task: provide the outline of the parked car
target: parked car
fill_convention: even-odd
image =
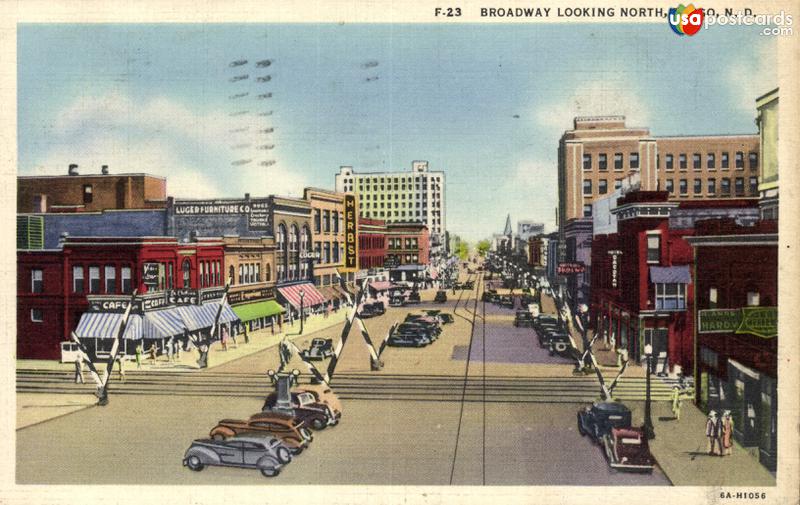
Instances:
[[[290,392],[291,406],[295,413],[295,417],[302,418],[306,424],[315,430],[321,430],[330,425],[334,425],[338,424],[338,419],[332,411],[327,405],[317,402],[313,394],[306,392],[302,393]],[[272,392],[267,398],[262,408],[262,412],[271,411],[276,407],[278,397],[276,392]]]
[[[500,296],[498,302],[500,306],[509,308],[513,309],[515,306],[515,301],[513,297],[508,295],[503,295],[505,296]]]
[[[255,434],[276,437],[295,454],[299,454],[308,447],[313,440],[313,435],[305,426],[304,421],[285,414],[274,412],[255,414],[249,420],[222,419],[209,433],[211,439],[218,441],[245,434]]]
[[[463,289],[467,290],[471,290],[475,289],[475,286],[474,281],[466,281],[463,285]]]
[[[517,327],[525,327],[532,328],[534,320],[532,315],[529,311],[525,310],[517,310],[515,315],[514,326]]]
[[[436,320],[441,324],[450,324],[454,322],[454,318],[453,318],[452,314],[446,313],[441,312],[437,310],[426,311],[428,316]]]
[[[497,295],[497,291],[492,289],[490,289],[483,292],[482,301],[494,303],[496,300]]]
[[[422,347],[431,343],[432,339],[424,333],[407,329],[403,331],[397,331],[390,336],[386,344],[392,346],[418,347]]]
[[[396,330],[396,333],[417,334],[422,335],[432,342],[438,338],[439,333],[435,327],[424,324],[421,322],[411,321],[413,322],[405,322],[400,324]]]
[[[433,301],[437,303],[445,303],[447,300],[447,296],[446,291],[442,290],[438,290],[435,296]]]
[[[407,304],[414,303],[420,303],[420,296],[418,291],[416,290],[412,290],[414,291],[409,292],[408,297],[407,295],[406,302]]]
[[[311,342],[309,348],[301,352],[301,357],[306,360],[323,360],[332,356],[333,354],[333,343],[332,339],[314,338]]]
[[[383,313],[374,307],[373,304],[364,304],[358,314],[359,317],[363,319],[369,318],[381,315]]]
[[[401,294],[395,294],[393,295],[392,295],[389,301],[389,306],[392,307],[400,307],[405,305],[405,297]]]
[[[183,465],[194,471],[201,471],[207,466],[225,466],[241,468],[252,468],[260,470],[265,477],[273,477],[278,475],[283,467],[291,462],[292,456],[289,450],[277,438],[271,437],[264,438],[256,437],[232,437],[224,440],[199,439],[192,442],[183,459]]]
[[[319,384],[305,384],[301,386],[297,386],[292,389],[292,392],[300,393],[307,392],[313,394],[317,402],[328,406],[333,412],[336,419],[341,419],[342,413],[342,406],[340,401],[329,385],[323,383]]]
[[[654,467],[654,459],[649,449],[648,441],[643,429],[632,427],[626,428],[612,428],[611,433],[603,438],[605,453],[608,463],[612,468],[621,471],[651,473]]]
[[[568,334],[559,330],[554,330],[554,331],[547,333],[545,339],[545,345],[551,355],[556,354],[564,356],[569,355],[570,348],[574,348],[573,344]]]
[[[579,410],[577,415],[578,425],[578,430],[581,435],[589,434],[595,443],[602,444],[602,437],[611,433],[612,428],[629,428],[631,425],[631,412],[624,404],[617,402],[597,402],[592,405]]]

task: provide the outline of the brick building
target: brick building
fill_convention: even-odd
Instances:
[[[48,176],[18,176],[17,213],[73,212],[93,212],[111,209],[134,209],[163,208],[166,203],[166,179],[148,174],[109,174],[107,166],[102,167],[102,174],[78,175],[77,165],[70,165],[68,175]]]
[[[386,235],[387,247],[386,258],[392,263],[399,265],[415,264],[416,265],[426,265],[429,261],[429,240],[428,229],[424,224],[413,222],[401,223],[387,223],[386,228]]]
[[[359,266],[361,270],[378,269],[383,269],[384,265],[384,261],[387,251],[387,227],[385,221],[376,219],[359,218],[358,225],[359,259]]]

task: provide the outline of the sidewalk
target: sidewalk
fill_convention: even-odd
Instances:
[[[772,486],[776,484],[775,477],[749,452],[734,442],[732,455],[723,457],[707,454],[707,440],[705,436],[706,416],[690,402],[683,402],[680,421],[672,418],[671,404],[667,402],[653,402],[651,408],[656,438],[650,441],[651,452],[662,469],[675,486]],[[644,402],[638,402],[633,406],[634,424],[643,422]]]

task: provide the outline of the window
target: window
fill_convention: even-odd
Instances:
[[[100,271],[99,267],[95,266],[89,266],[89,292],[95,294],[100,292]]]
[[[655,306],[656,310],[686,310],[686,284],[680,283],[659,284],[655,284],[656,303]]]
[[[330,212],[329,210],[324,210],[323,213],[323,229],[325,233],[329,233],[331,231]]]
[[[583,216],[586,217],[592,217],[592,205],[588,204],[583,206]]]
[[[591,154],[584,154],[583,157],[583,169],[586,170],[591,170],[592,166],[591,165]]]
[[[255,270],[255,282],[261,282],[261,267],[260,263],[256,263],[254,266]]]
[[[614,166],[615,170],[621,171],[623,167],[623,154],[621,153],[615,153],[614,158]]]
[[[182,265],[183,279],[183,283],[182,288],[190,288],[191,284],[190,278],[191,268],[190,260],[185,258]]]
[[[647,263],[660,263],[661,252],[660,248],[661,244],[661,238],[660,234],[656,233],[647,233]]]
[[[679,155],[679,167],[682,171],[683,170],[687,169],[687,156],[684,152]]]
[[[665,157],[665,161],[666,169],[669,170],[673,170],[674,168],[674,158],[672,154],[667,154]]]
[[[622,181],[620,180],[615,180],[614,187],[615,190],[621,189],[622,185]]]
[[[708,153],[707,156],[707,168],[710,169],[714,169],[716,168],[715,159],[715,154],[713,153]]]
[[[332,216],[333,232],[335,233],[339,233],[339,215],[338,211],[333,211]]]
[[[708,305],[710,309],[716,308],[718,304],[718,291],[716,287],[710,287],[708,297]]]
[[[271,280],[271,266],[268,264],[266,264],[265,267],[264,279],[266,282],[270,282]]]
[[[326,242],[324,245],[324,254],[323,263],[327,263],[326,264],[331,262],[331,246],[330,242]]]
[[[714,195],[716,192],[716,180],[714,179],[710,179],[708,180],[707,189],[707,193],[710,195]]]
[[[710,367],[717,369],[718,367],[718,353],[710,349],[705,347],[700,347],[700,361],[704,364]]]
[[[84,270],[82,266],[73,266],[72,273],[73,271],[73,293],[83,293],[85,288],[84,285]]]
[[[321,213],[320,209],[315,209],[314,212],[314,229],[315,233],[320,233],[321,223]]]
[[[687,179],[680,179],[679,184],[679,189],[680,195],[687,195],[688,193],[688,186]]]
[[[693,156],[693,169],[698,170],[702,169],[701,168],[701,157],[700,153],[694,153]]]
[[[740,195],[744,193],[744,178],[742,177],[736,177],[734,182],[735,186],[735,191],[737,195]]]
[[[584,179],[583,182],[583,194],[586,196],[591,196],[592,194],[592,181],[588,179]]]
[[[39,269],[31,269],[31,293],[43,293],[43,270]]]
[[[83,185],[83,202],[84,204],[93,202],[93,189],[92,185]]]
[[[757,169],[758,165],[758,153],[756,152],[749,152],[749,167],[752,171],[753,170]]]
[[[333,262],[338,264],[339,260],[339,254],[340,252],[338,242],[334,241],[332,246],[333,250]]]
[[[104,269],[105,289],[105,293],[114,293],[116,288],[116,270],[115,266],[111,265],[106,265]]]
[[[721,168],[724,169],[728,169],[729,167],[729,153],[724,151],[721,155]]]
[[[604,171],[608,169],[607,157],[607,153],[602,153],[598,155],[598,159],[599,169]]]
[[[730,178],[725,178],[721,179],[720,189],[722,194],[730,194],[731,189],[730,186]]]
[[[743,152],[740,151],[735,153],[735,165],[736,169],[743,169],[744,167],[744,163]]]
[[[694,194],[701,194],[702,192],[702,179],[696,178],[694,179],[693,190]]]
[[[674,192],[674,181],[671,179],[667,179],[665,182],[665,191],[672,193]]]
[[[598,190],[599,194],[606,194],[608,189],[607,179],[602,179],[598,181]]]
[[[758,182],[757,177],[750,177],[749,180],[749,185],[751,194],[755,194],[757,192],[758,188]]]
[[[31,309],[31,321],[34,322],[43,322],[43,310],[41,309]]]
[[[748,291],[747,294],[747,306],[759,306],[760,304],[760,296],[759,292],[753,291]]]
[[[630,153],[630,168],[633,169],[638,169],[639,167],[639,154],[637,153]]]
[[[174,266],[172,262],[171,262],[167,264],[167,288],[172,290],[175,286],[174,279]]]
[[[122,293],[132,293],[131,267],[121,267],[121,289]],[[172,268],[172,264],[170,264],[170,269]]]

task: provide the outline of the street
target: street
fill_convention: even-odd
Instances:
[[[387,309],[387,314],[364,321],[377,347],[391,325],[409,312],[435,307],[455,314],[455,323],[446,326],[438,341],[424,348],[387,347],[382,356],[383,370],[370,373],[368,353],[357,329],[351,332],[331,384],[344,403],[342,423],[316,433],[311,448],[292,462],[269,484],[502,485],[669,485],[669,481],[657,467],[652,476],[611,472],[599,447],[577,433],[575,412],[599,395],[595,377],[571,375],[572,364],[537,347],[532,329],[513,327],[513,311],[479,301],[482,285],[479,280],[475,291],[449,292],[446,304],[431,304],[432,293],[425,292],[422,305]],[[278,365],[277,351],[273,347],[201,372],[130,372],[125,383],[113,382],[109,406],[93,407],[17,430],[17,481],[21,484],[254,484],[266,482],[257,471],[212,467],[196,474],[181,466],[182,456],[192,439],[201,438],[222,418],[244,418],[260,410],[265,395],[271,390],[264,372]],[[73,384],[66,373],[20,373],[18,390],[71,393],[92,388]],[[641,379],[632,378],[619,393],[634,401],[635,416],[643,387]],[[301,349],[314,337],[338,338],[339,325],[296,338]],[[296,356],[289,365],[306,371]]]

